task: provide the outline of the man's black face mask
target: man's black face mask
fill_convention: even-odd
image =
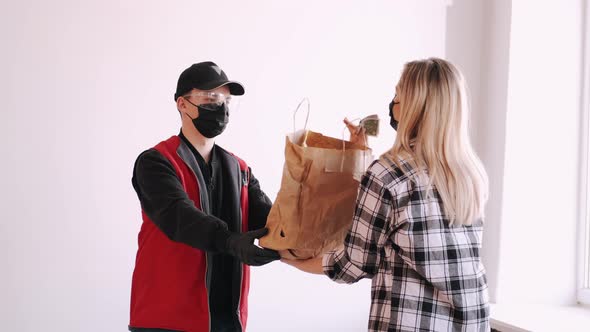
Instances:
[[[208,138],[213,138],[221,134],[225,129],[229,121],[229,110],[226,103],[218,104],[214,103],[210,104],[195,105],[187,99],[190,104],[198,108],[199,114],[198,118],[191,118],[194,126],[202,135]]]

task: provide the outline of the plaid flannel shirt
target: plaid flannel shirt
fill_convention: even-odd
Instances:
[[[362,179],[352,225],[346,237],[344,248],[327,253],[323,258],[323,272],[336,282],[353,283],[363,278],[372,278],[371,305],[368,327],[370,331],[489,331],[489,305],[485,272],[480,257],[483,222],[478,221],[469,226],[448,226],[448,221],[443,214],[442,203],[434,185],[427,196],[428,175],[412,168],[407,161],[401,161],[401,169],[385,157],[373,163]]]

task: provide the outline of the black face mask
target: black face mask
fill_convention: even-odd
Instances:
[[[389,105],[389,110],[390,124],[393,129],[397,131],[399,121],[398,123],[398,121],[394,119],[393,108],[395,104],[398,104],[392,100]]]
[[[187,100],[189,103],[198,108],[199,112],[199,116],[196,118],[191,118],[196,129],[204,136],[208,138],[212,138],[221,134],[225,129],[229,120],[229,111],[226,102],[220,105],[214,104],[210,104],[196,105]]]

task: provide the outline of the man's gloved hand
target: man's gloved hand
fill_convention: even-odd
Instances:
[[[236,257],[245,264],[253,266],[261,266],[281,258],[277,251],[269,249],[264,249],[257,246],[253,243],[254,239],[258,239],[269,233],[267,228],[260,229],[244,233],[231,233],[227,239],[226,246],[226,252]]]

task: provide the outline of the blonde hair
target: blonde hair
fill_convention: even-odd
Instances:
[[[405,66],[398,84],[400,108],[397,135],[393,148],[384,154],[398,165],[402,159],[407,159],[414,167],[427,169],[430,180],[427,191],[434,185],[442,201],[445,214],[451,225],[470,225],[475,220],[483,217],[488,194],[488,178],[483,166],[470,144],[468,128],[468,104],[465,81],[459,70],[449,62],[438,58],[431,58],[424,60],[409,62]]]

